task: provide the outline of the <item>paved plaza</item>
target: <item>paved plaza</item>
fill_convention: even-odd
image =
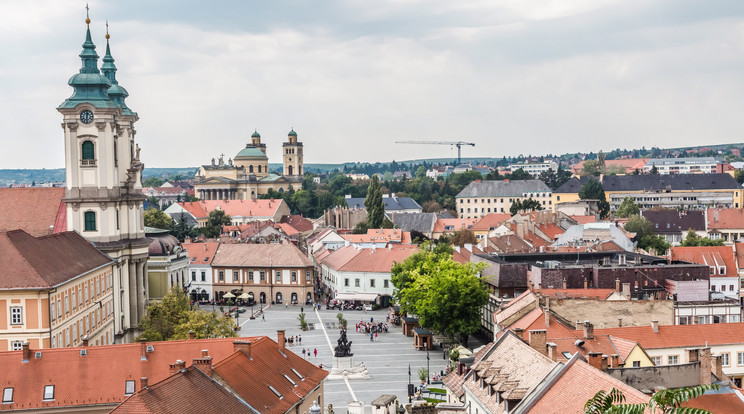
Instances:
[[[411,382],[416,385],[420,384],[418,377],[418,369],[427,366],[426,352],[414,350],[413,338],[403,336],[401,327],[389,324],[389,332],[379,334],[376,342],[370,342],[369,334],[355,332],[355,324],[362,320],[386,321],[387,309],[377,311],[344,311],[343,313],[348,322],[347,336],[352,345],[354,363],[364,363],[371,379],[363,380],[327,380],[325,384],[325,404],[331,403],[337,413],[345,412],[348,402],[356,400],[369,404],[382,394],[393,394],[398,396],[401,401],[407,401],[408,366],[411,365]],[[250,310],[240,315],[241,336],[267,336],[276,341],[276,330],[284,329],[286,336],[302,336],[301,344],[297,342],[287,348],[301,356],[303,348],[312,355],[306,359],[317,365],[322,364],[324,369],[330,370],[333,359],[333,350],[339,337],[339,329],[337,325],[337,311],[323,309],[319,311],[304,307],[310,330],[300,331],[298,318],[300,306],[273,305],[265,311],[265,321],[259,316],[254,320],[249,320]],[[441,348],[430,352],[430,369],[432,373],[444,370],[446,363]],[[317,358],[312,354],[316,348],[318,352]]]

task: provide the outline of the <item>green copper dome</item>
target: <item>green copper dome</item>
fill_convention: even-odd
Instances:
[[[260,138],[260,134],[256,131],[250,136],[253,138]]]
[[[288,134],[288,136],[297,136],[297,133],[292,129]]]
[[[74,89],[73,95],[62,103],[58,108],[73,108],[82,103],[88,103],[98,108],[115,108],[119,105],[111,99],[107,93],[111,83],[107,77],[101,74],[97,66],[98,56],[95,50],[95,46],[91,39],[90,30],[88,26],[86,33],[86,39],[82,46],[83,50],[79,55],[82,61],[82,66],[78,74],[73,75],[67,83]]]
[[[137,116],[126,104],[125,100],[129,95],[125,88],[119,85],[115,77],[117,69],[115,65],[115,61],[110,52],[109,40],[109,36],[107,32],[106,36],[107,40],[106,51],[101,68],[101,70],[106,78],[110,81],[111,85],[107,92],[111,99],[121,107],[123,115]]]
[[[248,145],[237,154],[234,159],[236,160],[250,158],[254,159],[259,158],[268,160],[267,156],[258,148],[252,145]]]

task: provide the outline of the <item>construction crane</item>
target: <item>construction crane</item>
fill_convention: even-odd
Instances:
[[[460,141],[417,141],[396,141],[396,143],[401,144],[413,144],[436,145],[452,145],[457,147],[457,165],[461,165],[461,146],[465,145],[466,146],[475,146],[475,143]]]

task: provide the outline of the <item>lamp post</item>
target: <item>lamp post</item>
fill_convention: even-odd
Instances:
[[[431,384],[430,383],[430,379],[431,375],[429,369],[430,369],[430,365],[429,350],[428,341],[426,344],[425,342],[425,347],[427,354],[427,385]]]
[[[413,389],[413,385],[411,382],[411,369],[410,364],[409,362],[408,373],[409,377],[408,390],[408,395],[409,403],[413,402],[412,401]]]

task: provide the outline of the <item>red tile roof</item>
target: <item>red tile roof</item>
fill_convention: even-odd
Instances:
[[[0,352],[0,364],[3,368],[3,382],[14,389],[14,404],[0,404],[0,410],[37,409],[47,407],[72,407],[82,405],[104,405],[117,404],[125,399],[125,381],[135,380],[136,390],[140,389],[140,377],[147,377],[149,382],[154,384],[170,376],[170,365],[177,360],[185,361],[188,367],[195,358],[201,358],[201,351],[205,348],[214,360],[222,360],[234,352],[233,338],[190,340],[147,343],[154,347],[154,351],[146,353],[147,359],[141,360],[141,343],[88,347],[86,356],[80,356],[80,348],[41,349],[42,357],[36,360],[33,349],[29,362],[22,362],[22,351],[12,351]],[[42,402],[42,391],[45,385],[55,385],[55,401]],[[266,337],[248,338],[255,346],[262,342],[275,343]]]
[[[391,246],[391,248],[379,248],[375,249],[371,248],[363,249],[359,249],[356,255],[337,270],[349,272],[361,272],[390,273],[392,266],[396,263],[400,263],[412,255],[418,252],[417,246]]]
[[[482,254],[483,252],[479,248],[475,246],[471,246],[470,250],[463,246],[461,247],[457,246],[453,251],[453,260],[459,263],[464,264],[470,262],[470,257],[474,254]]]
[[[355,234],[341,235],[344,239],[352,243],[382,243],[389,242],[394,243],[411,244],[411,237],[410,232],[406,232],[399,229],[368,229],[366,234]]]
[[[303,233],[313,230],[313,225],[311,221],[305,218],[300,215],[290,215],[282,218],[281,223],[287,223],[298,231]]]
[[[691,407],[704,409],[715,414],[739,414],[744,413],[744,403],[739,396],[733,393],[722,394],[715,393],[713,394],[705,394],[682,404],[682,407]]]
[[[433,229],[433,233],[438,233],[453,232],[466,229],[471,229],[479,219],[474,218],[469,219],[457,218],[438,218],[435,223]],[[450,227],[451,225],[451,229],[446,229]]]
[[[112,259],[94,247],[91,243],[75,232],[67,232],[44,236],[36,238],[21,230],[0,233],[0,255],[3,259],[3,276],[0,280],[0,289],[31,288],[51,288],[83,274],[113,263]]]
[[[545,223],[538,226],[538,229],[544,233],[547,236],[553,240],[556,240],[560,235],[564,233],[564,230],[554,223]]]
[[[195,243],[181,243],[182,246],[187,252],[191,265],[211,265],[213,259],[216,251],[220,244],[216,242],[197,242]]]
[[[568,216],[579,224],[587,224],[596,222],[596,216],[592,215],[571,215],[573,216]]]
[[[251,200],[203,200],[196,202],[183,202],[178,204],[198,219],[207,217],[212,210],[219,208],[232,217],[272,217],[276,215],[279,208],[282,204],[286,204],[283,200],[267,199],[253,199]]]
[[[34,236],[44,236],[52,233],[52,229],[59,231],[66,231],[66,222],[59,222],[60,215],[66,216],[66,208],[62,200],[65,195],[65,188],[57,187],[32,187],[28,188],[0,188],[0,206],[2,206],[2,214],[0,214],[0,231],[7,231],[21,229]]]
[[[717,324],[683,325],[660,325],[657,333],[649,326],[595,329],[595,334],[609,334],[613,336],[637,342],[645,349],[675,348],[684,347],[699,347],[715,345],[738,344],[744,343],[744,323],[721,323]]]
[[[313,266],[312,261],[300,251],[297,247],[290,243],[272,244],[253,244],[241,243],[239,244],[221,244],[217,250],[212,261],[212,266],[248,266],[255,267],[262,266],[267,267],[271,266],[278,267],[302,267]]]
[[[282,223],[275,224],[274,228],[281,229],[287,236],[291,236],[299,234],[301,232],[289,224],[287,223]]]
[[[709,230],[734,229],[744,229],[744,209],[730,208],[732,209],[718,208],[709,208],[707,211],[707,226]]]
[[[694,247],[671,247],[671,260],[679,260],[711,266],[716,268],[715,273],[710,276],[717,276],[738,277],[738,271],[733,246],[698,246]],[[719,266],[726,266],[726,272],[723,276],[718,274]]]
[[[511,218],[511,214],[505,213],[489,213],[481,218],[476,222],[472,226],[471,230],[476,231],[490,231],[490,230],[498,227],[506,221]]]

